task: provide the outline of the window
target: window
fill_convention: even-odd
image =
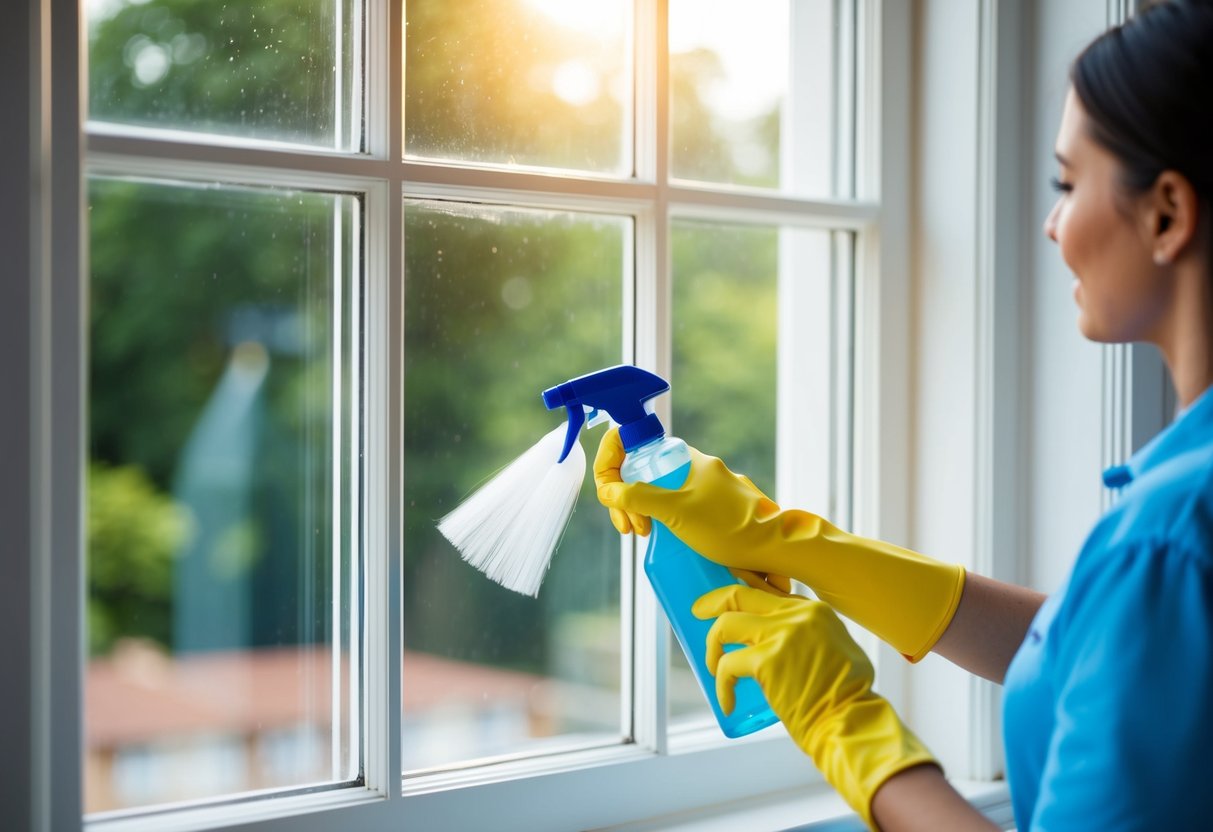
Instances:
[[[563,380],[624,360],[662,368],[674,385],[666,417],[673,431],[726,458],[774,492],[777,462],[793,458],[778,428],[826,437],[818,447],[798,446],[814,495],[831,501],[848,480],[828,449],[847,445],[850,318],[854,224],[835,216],[853,192],[854,10],[847,2],[770,2],[739,21],[726,3],[673,2],[657,22],[668,28],[669,49],[656,56],[652,11],[627,2],[559,3],[542,0],[489,0],[456,6],[431,0],[406,1],[404,154],[415,182],[405,181],[404,716],[401,743],[407,792],[416,794],[451,772],[528,755],[663,744],[675,736],[712,735],[706,707],[679,649],[648,659],[640,646],[655,635],[637,607],[648,602],[629,540],[623,550],[587,486],[537,602],[516,596],[487,581],[457,559],[435,530],[433,520],[553,426],[554,417],[538,407],[537,392]],[[813,48],[792,54],[789,32],[813,33]],[[668,70],[668,102],[653,95],[658,64]],[[672,714],[670,724],[642,713],[647,686],[652,708]],[[791,394],[802,383],[821,391],[814,397]],[[668,148],[656,139],[659,122],[669,135]],[[780,322],[780,301],[795,311]]]
[[[94,814],[275,789],[288,791],[361,780],[363,511],[365,435],[363,193],[303,176],[274,178],[255,163],[208,167],[178,150],[179,161],[151,162],[145,149],[162,140],[357,150],[360,146],[362,13],[341,0],[301,7],[269,0],[216,10],[207,3],[150,0],[87,4],[90,130],[113,138],[115,152],[91,154],[86,167],[89,253],[87,603],[88,655],[84,679],[85,813]]]
[[[360,302],[350,247],[358,204],[352,195],[124,176],[117,160],[110,176],[94,165],[88,191],[91,250],[88,513],[88,661],[85,686],[86,810],[95,812],[259,789],[353,779],[358,675],[356,599],[360,559],[358,505],[362,434],[359,428]],[[118,764],[134,755],[143,759],[138,767]]]
[[[867,2],[804,0],[763,3],[739,22],[727,3],[408,0],[405,4],[262,0],[221,9],[198,0],[95,0],[86,6],[90,119],[87,125],[88,279],[87,541],[89,657],[84,673],[86,810],[99,828],[137,822],[148,811],[168,825],[301,813],[356,802],[367,825],[391,829],[405,810],[424,827],[526,807],[551,790],[580,796],[557,809],[571,826],[611,824],[807,782],[812,768],[777,730],[728,744],[705,721],[636,565],[641,552],[612,532],[587,491],[538,601],[512,597],[465,567],[434,533],[433,522],[486,474],[535,441],[555,417],[537,407],[541,388],[607,364],[630,360],[670,376],[675,392],[659,407],[673,432],[727,459],[783,498],[828,504],[835,517],[850,515],[858,302],[881,254],[874,172],[883,7]],[[691,778],[711,795],[672,796],[661,784]]]

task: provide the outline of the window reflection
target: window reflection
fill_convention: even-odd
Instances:
[[[358,769],[350,754],[348,681],[356,648],[346,618],[359,557],[352,528],[361,437],[350,382],[359,372],[357,289],[351,243],[357,200],[339,195],[98,178],[89,187],[91,241],[87,604],[90,657],[85,674],[86,808],[90,812],[352,777]]]

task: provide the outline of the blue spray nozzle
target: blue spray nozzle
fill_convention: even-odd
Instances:
[[[549,410],[564,406],[568,412],[568,429],[559,462],[566,458],[584,422],[586,410],[605,411],[620,425],[620,434],[625,450],[629,451],[653,439],[664,435],[664,429],[652,410],[651,399],[669,390],[669,383],[657,375],[631,365],[618,365],[578,377],[543,391],[543,400]]]

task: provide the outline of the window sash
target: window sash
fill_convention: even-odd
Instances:
[[[339,190],[363,195],[365,205],[367,320],[367,445],[388,451],[367,454],[365,526],[365,786],[258,801],[233,800],[225,804],[90,823],[93,828],[162,828],[171,815],[174,826],[209,825],[235,819],[275,823],[291,829],[331,828],[331,818],[309,815],[319,809],[346,806],[373,829],[398,824],[400,810],[441,821],[470,800],[454,786],[508,785],[505,804],[526,807],[590,780],[602,798],[576,807],[587,818],[572,825],[610,823],[614,812],[627,811],[618,821],[685,808],[683,797],[653,793],[656,782],[702,782],[713,802],[804,784],[815,776],[800,752],[773,732],[724,745],[711,729],[670,735],[664,723],[664,676],[669,646],[656,601],[642,581],[629,598],[635,629],[634,744],[463,770],[405,782],[408,807],[400,806],[400,678],[401,438],[403,197],[434,197],[629,214],[636,222],[635,316],[626,327],[634,362],[668,373],[670,348],[669,226],[674,218],[719,219],[856,231],[857,319],[876,310],[878,319],[901,314],[881,291],[883,284],[904,285],[904,276],[888,267],[879,284],[874,277],[879,263],[903,263],[904,229],[876,196],[887,131],[903,131],[906,125],[879,119],[877,90],[904,102],[905,79],[884,69],[885,40],[907,55],[908,14],[873,0],[859,0],[858,85],[857,200],[808,200],[777,193],[669,182],[668,175],[668,58],[663,48],[666,29],[663,0],[637,0],[636,179],[624,181],[402,160],[402,79],[401,4],[370,0],[366,49],[367,153],[354,156],[90,123],[86,143],[89,170],[148,176],[193,176],[242,183]],[[56,772],[79,774],[80,756],[56,753]],[[879,354],[858,356],[857,374],[882,366]],[[70,497],[61,485],[55,505],[80,506],[80,495],[72,485]],[[877,516],[881,500],[857,495],[865,516]],[[497,800],[485,800],[485,817],[501,821]],[[621,790],[639,798],[625,809],[617,804]],[[634,551],[636,572],[643,553]]]

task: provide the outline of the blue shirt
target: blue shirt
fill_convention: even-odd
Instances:
[[[1122,489],[1120,499],[1099,521],[1082,548],[1064,587],[1045,601],[1007,672],[1003,714],[1007,772],[1018,827],[1022,830],[1176,830],[1213,828],[1213,395],[1208,391],[1125,465],[1108,470],[1105,481]]]

